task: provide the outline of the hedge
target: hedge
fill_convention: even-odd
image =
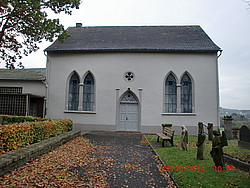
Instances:
[[[48,119],[43,119],[39,117],[25,116],[21,116],[5,115],[0,115],[0,124],[4,124],[19,123],[28,122],[43,121]]]
[[[72,121],[70,120],[46,120],[44,121],[28,122],[0,125],[0,153],[4,153],[21,147],[35,143],[40,141],[57,135],[62,134],[68,131],[72,130]]]

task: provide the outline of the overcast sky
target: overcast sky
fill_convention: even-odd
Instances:
[[[250,10],[246,9],[249,5],[242,0],[83,0],[79,10],[73,11],[73,16],[57,15],[52,17],[59,17],[62,23],[65,27],[74,26],[76,22],[83,23],[83,26],[107,26],[140,25],[200,25],[215,43],[224,50],[219,59],[220,93],[220,106],[228,108],[245,109],[250,109],[250,21]],[[24,59],[23,63],[26,68],[45,67],[45,58],[42,51],[51,43],[44,42],[40,47],[42,49],[37,52]],[[5,66],[1,63],[0,67]]]

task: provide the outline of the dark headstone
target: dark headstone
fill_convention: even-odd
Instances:
[[[206,137],[205,134],[200,134],[199,132],[198,136],[198,140],[196,144],[197,148],[197,160],[204,160],[204,156],[205,144]]]
[[[242,147],[250,149],[250,131],[249,127],[248,127],[244,125],[240,128],[240,140],[238,141],[238,145]]]
[[[203,134],[204,132],[204,127],[203,122],[198,122],[198,134]]]
[[[208,128],[208,140],[211,141],[212,141],[213,137],[213,123],[208,123],[207,130]]]
[[[250,131],[248,127],[244,125],[240,128],[240,141],[243,141],[250,142]]]
[[[221,140],[222,147],[227,146],[228,146],[227,138],[225,132],[226,131],[222,131]]]

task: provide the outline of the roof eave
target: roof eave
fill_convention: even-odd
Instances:
[[[27,81],[45,81],[46,79],[45,78],[41,79],[31,79],[17,78],[1,78],[0,76],[0,80],[14,80]]]
[[[110,49],[105,48],[101,49],[46,49],[45,51],[49,53],[51,52],[54,53],[61,53],[66,52],[64,53],[85,52],[152,52],[150,53],[155,52],[162,53],[166,52],[175,53],[215,53],[219,51],[223,51],[220,49],[211,49],[213,50],[207,49]]]

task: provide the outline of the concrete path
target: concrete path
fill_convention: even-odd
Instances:
[[[164,175],[156,165],[162,165],[151,148],[147,143],[144,138],[142,134],[138,133],[112,132],[91,132],[84,135],[84,137],[90,139],[94,145],[104,146],[105,149],[106,150],[100,153],[93,152],[91,155],[96,158],[103,159],[109,159],[105,162],[96,170],[101,170],[106,172],[107,176],[107,181],[111,187],[134,187],[138,188],[155,187],[168,187],[168,181]],[[85,168],[79,166],[71,170],[78,171],[79,176],[89,169]]]

